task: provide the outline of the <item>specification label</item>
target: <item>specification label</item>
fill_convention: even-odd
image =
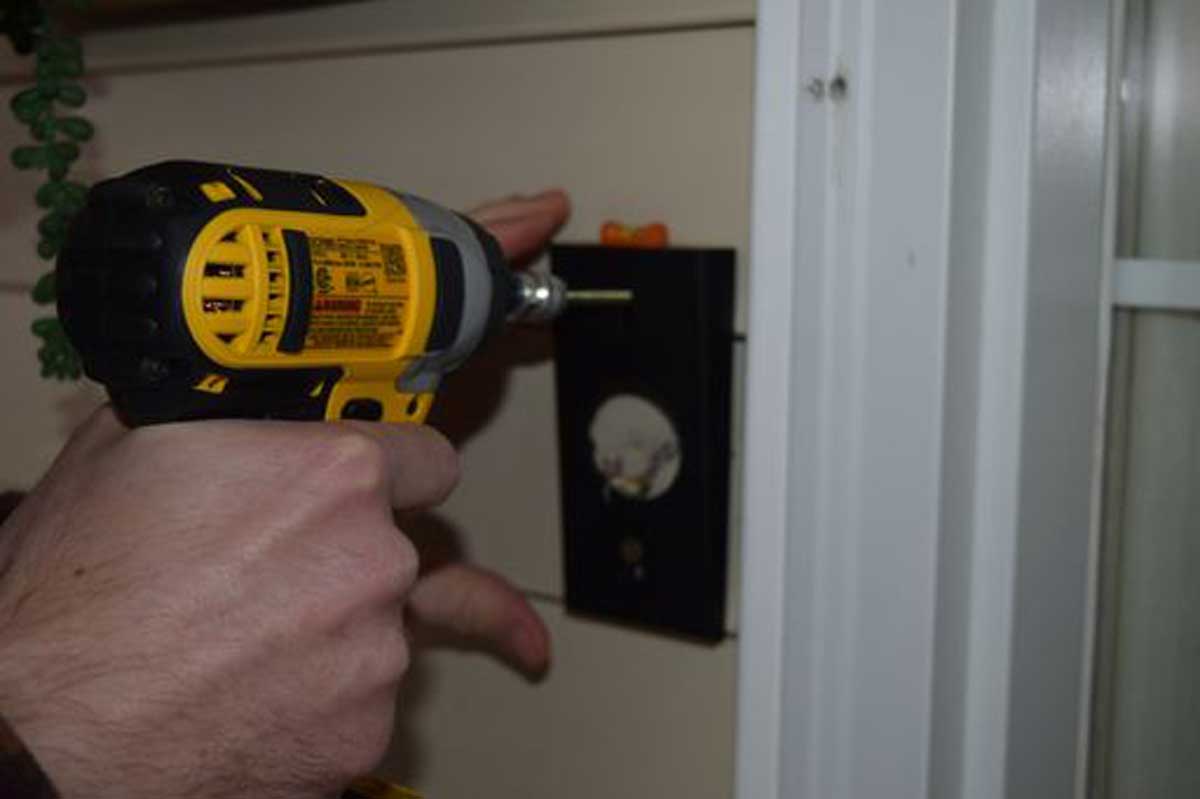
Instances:
[[[314,293],[309,329],[305,344],[305,349],[388,349],[404,332],[408,317],[408,266],[403,248],[398,244],[383,244],[371,239],[352,238],[310,237],[309,241],[313,272]]]

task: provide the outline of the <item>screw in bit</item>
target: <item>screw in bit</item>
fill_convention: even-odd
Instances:
[[[631,303],[634,298],[633,290],[623,289],[582,289],[578,290],[569,290],[565,293],[568,305],[592,305],[625,304]]]

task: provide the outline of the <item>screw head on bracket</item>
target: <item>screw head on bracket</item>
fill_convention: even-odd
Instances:
[[[829,96],[835,101],[839,101],[844,100],[848,92],[848,82],[844,74],[839,73],[830,81],[829,88]]]

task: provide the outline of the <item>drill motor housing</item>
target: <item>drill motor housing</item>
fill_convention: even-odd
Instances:
[[[420,198],[372,185],[299,173],[187,161],[169,161],[96,184],[73,222],[57,263],[58,312],[66,333],[82,357],[85,373],[105,385],[119,414],[130,425],[212,418],[424,420],[441,377],[464,361],[490,333],[501,327],[517,301],[519,282],[508,270],[497,242],[471,220]]]

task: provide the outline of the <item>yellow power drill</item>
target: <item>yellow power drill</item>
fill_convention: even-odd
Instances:
[[[206,418],[348,419],[420,422],[427,416],[438,382],[508,320],[547,321],[561,313],[569,299],[587,302],[624,301],[621,293],[571,292],[553,275],[510,272],[493,237],[469,219],[420,198],[373,185],[292,172],[187,161],[169,161],[96,184],[73,222],[57,263],[58,312],[68,336],[81,355],[86,374],[105,385],[118,412],[131,425]]]
[[[629,301],[628,292],[571,292],[553,275],[510,272],[494,237],[467,218],[422,199],[369,184],[291,172],[172,160],[94,185],[71,227],[56,268],[59,316],[90,377],[104,384],[122,419],[133,425],[206,418],[349,419],[418,422],[424,420],[442,376],[462,363],[491,334],[509,320],[540,322],[553,319],[572,301],[597,303]],[[381,779],[363,778],[346,791],[345,799],[407,799],[417,795]]]

